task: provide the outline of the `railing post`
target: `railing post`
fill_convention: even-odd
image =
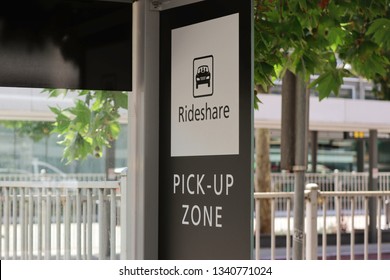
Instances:
[[[390,229],[390,199],[387,199],[385,202],[385,223],[387,227],[387,229]]]
[[[134,243],[130,242],[133,241],[135,237],[133,228],[131,226],[131,221],[135,219],[135,218],[131,216],[134,213],[130,211],[132,200],[132,196],[134,199],[134,193],[131,193],[129,187],[127,183],[127,174],[128,170],[127,168],[121,172],[120,179],[120,190],[121,196],[120,209],[121,241],[121,254],[120,258],[123,260],[130,259],[135,259]]]
[[[258,260],[260,259],[260,232],[261,228],[260,219],[260,198],[256,198],[255,201],[255,259]]]
[[[317,216],[318,202],[319,188],[317,184],[307,184],[305,189],[309,192],[306,201],[306,219],[307,223],[306,236],[306,260],[316,260],[317,258],[318,235],[317,228]]]
[[[335,169],[334,172],[334,191],[340,191],[339,178],[339,170]]]

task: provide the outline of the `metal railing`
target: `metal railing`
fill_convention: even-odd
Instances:
[[[119,221],[117,208],[120,204],[120,181],[83,182],[75,181],[0,181],[0,223],[1,228],[0,259],[104,259],[108,258],[115,259],[119,253],[120,241],[117,228]]]
[[[101,173],[97,173],[65,174],[66,175],[60,174],[56,174],[40,173],[38,174],[0,174],[0,182],[3,181],[47,181],[72,181],[83,182],[90,181],[94,182],[99,181],[106,181],[106,174]]]
[[[305,173],[305,180],[306,184],[310,183],[314,183],[318,185],[321,191],[368,191],[368,180],[369,174],[366,172],[340,172],[336,171],[332,173]],[[271,173],[271,192],[294,192],[295,177],[294,173]],[[378,176],[378,191],[390,191],[390,172],[380,172]],[[277,200],[276,210],[279,215],[285,215],[287,204],[287,200],[282,198]],[[334,198],[327,199],[327,208],[328,212],[335,212],[335,202]],[[361,197],[355,201],[356,205],[356,211],[364,211],[364,201]],[[351,205],[349,200],[343,199],[342,202],[342,209],[347,210],[351,209]]]
[[[368,172],[340,172],[336,170],[332,173],[306,173],[305,176],[306,183],[314,183],[318,185],[321,191],[368,191]],[[271,192],[287,192],[294,191],[294,183],[295,177],[294,173],[289,173],[284,172],[280,173],[271,173]],[[390,191],[390,172],[378,172],[378,190],[385,191]]]
[[[354,259],[356,254],[355,249],[356,246],[355,237],[357,229],[362,229],[364,233],[363,255],[364,259],[368,259],[369,249],[369,200],[373,198],[376,205],[376,222],[377,226],[376,231],[376,248],[375,253],[378,259],[382,259],[382,230],[389,227],[390,204],[389,206],[390,191],[320,191],[316,184],[307,184],[311,187],[305,192],[306,207],[305,216],[306,214],[305,236],[304,241],[306,250],[305,259],[327,259],[329,248],[327,241],[327,235],[330,235],[329,226],[330,220],[335,220],[336,242],[335,251],[336,259],[341,259],[341,234],[346,233],[350,235],[350,242],[349,246],[350,250],[348,254],[350,259]],[[268,193],[255,193],[255,259],[275,259],[280,258],[287,259],[291,259],[292,234],[293,204],[294,192],[270,192]],[[260,209],[262,200],[270,200],[271,223],[270,246],[262,248],[261,244]],[[281,198],[286,203],[286,215],[281,218],[276,216],[276,205]],[[335,215],[331,217],[327,215],[327,210],[328,200],[335,200]],[[276,239],[278,235],[285,238],[285,246],[277,252]],[[356,210],[357,200],[363,200],[363,214],[358,214]],[[344,200],[349,202],[351,206],[350,210],[346,212],[342,209],[342,204]],[[322,253],[319,255],[318,242],[318,236],[322,234]],[[283,229],[276,228],[277,219],[281,220]],[[260,253],[264,250],[265,252],[264,256]],[[344,219],[347,215],[348,219]]]
[[[128,236],[121,233],[121,227],[124,223],[125,215],[120,215],[122,185],[126,186],[126,176],[122,175],[119,181],[85,181],[52,179],[52,180],[35,179],[24,181],[0,181],[0,259],[117,259],[122,252],[121,247]],[[331,178],[336,181],[336,189],[315,190],[307,191],[305,195],[307,203],[306,218],[306,250],[306,258],[319,258],[326,259],[329,254],[327,236],[331,233],[335,233],[337,241],[335,248],[336,258],[340,258],[341,242],[341,235],[350,234],[350,255],[352,259],[355,255],[355,233],[359,230],[364,232],[364,258],[367,258],[368,251],[367,246],[372,247],[368,242],[368,205],[370,199],[375,199],[377,207],[377,222],[378,226],[376,254],[381,258],[382,248],[381,237],[382,229],[390,223],[390,197],[389,182],[390,174],[380,174],[379,179],[385,190],[374,192],[358,187],[345,188],[361,181],[365,178],[363,173],[357,180],[354,174],[348,175],[333,174]],[[257,259],[264,258],[274,259],[279,258],[291,259],[293,208],[293,181],[284,179],[283,183],[291,183],[289,191],[274,188],[272,193],[254,193],[256,206],[255,221],[255,255]],[[260,212],[261,200],[270,199],[271,225],[270,245],[265,246],[261,243]],[[310,180],[325,183],[330,177],[310,174]],[[285,247],[280,248],[278,242],[279,238],[284,238]],[[322,248],[318,248],[316,241],[320,235]],[[286,177],[294,177],[287,174],[280,174]]]

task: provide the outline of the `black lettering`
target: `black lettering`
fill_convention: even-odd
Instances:
[[[202,121],[211,120],[226,119],[230,117],[230,108],[228,105],[214,106],[209,106],[206,101],[203,106],[199,107],[195,107],[195,104],[187,105],[178,107],[178,119],[179,123],[181,122],[185,122]]]
[[[200,109],[197,108],[195,111],[195,120],[197,121],[201,120],[199,118],[200,113]]]
[[[205,120],[213,118],[212,117],[212,111],[210,107],[208,107],[207,101],[205,107],[206,112],[206,116]],[[209,117],[207,116],[208,114],[209,116]]]
[[[184,108],[183,107],[179,107],[179,122],[184,122]]]
[[[213,120],[218,119],[218,111],[217,107],[213,107],[213,114],[212,119],[215,119]]]
[[[193,121],[194,117],[194,105],[193,103],[191,107],[188,111],[188,121],[191,121],[189,122]]]
[[[205,120],[205,108],[202,108],[201,111],[201,120],[200,118],[201,121]]]
[[[229,106],[225,105],[227,106],[224,106],[224,116],[225,118],[229,118],[230,109]]]

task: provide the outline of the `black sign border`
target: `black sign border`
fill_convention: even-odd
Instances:
[[[159,188],[159,259],[251,259],[253,255],[253,223],[251,218],[253,214],[253,69],[253,16],[251,0],[206,0],[200,2],[164,11],[160,15],[160,117]],[[202,166],[206,161],[213,165],[217,164],[224,168],[224,163],[234,163],[240,178],[239,187],[244,189],[242,193],[243,197],[237,199],[248,202],[246,205],[237,205],[238,216],[233,218],[242,220],[241,217],[247,217],[247,221],[242,221],[237,230],[243,232],[245,237],[240,239],[238,235],[236,242],[227,241],[230,245],[225,248],[213,248],[213,244],[209,244],[209,250],[203,253],[197,252],[196,244],[191,244],[191,236],[174,236],[169,228],[173,213],[169,209],[170,193],[166,191],[172,180],[172,171],[186,173],[183,163],[187,165],[187,159],[183,157],[171,158],[171,74],[171,31],[174,29],[237,13],[239,13],[239,91],[239,110],[240,114],[239,127],[239,155],[205,156],[190,157],[190,166]],[[185,247],[177,250],[177,246]],[[224,235],[219,237],[224,240]],[[211,241],[205,239],[206,243]]]

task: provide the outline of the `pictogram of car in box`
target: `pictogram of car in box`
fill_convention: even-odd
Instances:
[[[193,98],[212,96],[214,92],[214,58],[211,54],[206,56],[198,57],[193,59]]]
[[[209,71],[209,67],[207,65],[203,65],[198,67],[196,77],[196,89],[198,89],[199,85],[202,84],[207,84],[209,88],[210,87],[210,83],[211,75]]]

